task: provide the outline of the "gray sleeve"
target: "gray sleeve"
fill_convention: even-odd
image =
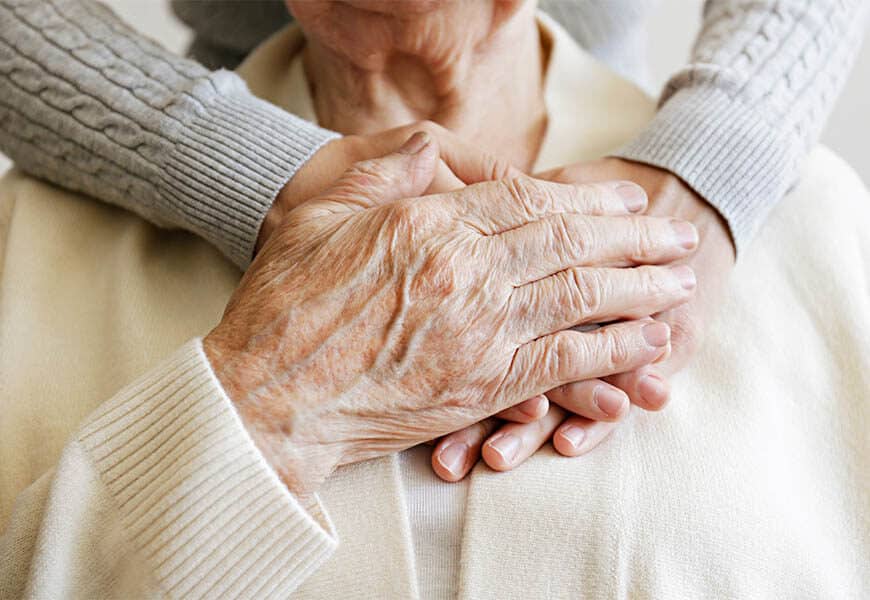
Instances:
[[[22,169],[57,184],[132,210],[158,225],[185,229],[207,239],[242,269],[249,263],[262,220],[283,185],[333,134],[254,97],[240,78],[228,71],[210,72],[192,60],[179,58],[125,25],[108,9],[96,0],[0,0],[0,148]]]
[[[232,69],[238,66],[247,55],[269,36],[287,25],[292,19],[283,0],[170,0],[171,8],[175,15],[195,32],[195,37],[188,51],[189,56],[211,69],[223,68]]]
[[[868,3],[863,0],[708,0],[705,5],[703,25],[688,65],[672,77],[661,96],[659,112],[647,129],[618,153],[622,157],[655,165],[674,172],[716,208],[729,224],[738,252],[751,238],[769,212],[794,182],[801,161],[817,140],[858,51],[866,26]]]

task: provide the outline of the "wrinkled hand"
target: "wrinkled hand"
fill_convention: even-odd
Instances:
[[[332,185],[350,168],[356,163],[380,157],[396,148],[414,132],[425,132],[438,143],[440,157],[435,175],[426,192],[430,194],[452,191],[473,183],[502,180],[507,177],[521,175],[520,171],[512,167],[509,163],[469,145],[439,124],[429,121],[420,121],[415,123],[368,135],[351,135],[332,140],[316,152],[283,187],[263,222],[255,249],[257,253],[280,223],[292,209],[321,193]],[[507,421],[527,422],[532,418],[539,418],[546,410],[546,398],[542,395],[528,400],[504,412],[500,417]]]
[[[607,326],[589,334],[564,330],[571,325],[653,313],[674,306],[690,297],[677,272],[667,267],[604,268],[644,262],[667,262],[687,255],[672,220],[632,215],[620,192],[627,184],[564,185],[524,177],[474,185],[446,194],[418,197],[433,181],[438,158],[437,143],[419,133],[398,152],[384,158],[356,164],[330,190],[291,211],[262,248],[231,299],[220,323],[202,342],[215,373],[258,447],[293,492],[309,494],[338,466],[391,453],[456,430],[564,383],[636,369],[659,358],[668,347],[669,328],[661,323],[634,321]]]
[[[441,159],[427,193],[441,193],[457,189],[467,184],[502,179],[508,176],[521,174],[505,161],[483,152],[460,140],[456,135],[436,123],[429,121],[421,121],[374,134],[345,136],[331,141],[318,150],[283,187],[265,218],[256,245],[256,253],[290,211],[307,200],[321,193],[335,183],[344,172],[356,163],[380,157],[394,150],[415,132],[425,132],[438,143]]]
[[[672,347],[669,356],[656,365],[633,372],[612,377],[607,379],[628,393],[632,403],[648,410],[660,410],[667,404],[669,391],[668,378],[686,365],[701,345],[707,325],[725,293],[729,276],[735,262],[735,249],[726,223],[715,209],[676,176],[667,171],[648,165],[616,158],[609,158],[561,170],[545,178],[555,181],[582,183],[608,180],[614,177],[622,177],[635,182],[645,189],[650,199],[646,214],[662,217],[672,217],[692,222],[700,235],[697,251],[679,262],[689,265],[696,274],[698,285],[696,292],[690,301],[670,311],[658,314],[654,318],[668,323],[672,329]],[[653,376],[653,384],[644,378],[649,375]]]
[[[723,296],[734,261],[734,248],[726,225],[716,210],[673,174],[651,166],[615,158],[610,158],[556,170],[540,176],[549,180],[578,183],[620,179],[634,181],[645,189],[650,200],[647,214],[682,219],[693,222],[699,234],[698,250],[679,261],[691,267],[697,278],[697,290],[688,302],[654,316],[656,320],[667,323],[672,329],[670,353],[658,363],[607,378],[574,382],[549,391],[545,400],[538,400],[540,413],[527,419],[527,423],[502,424],[497,419],[491,419],[445,437],[433,451],[432,469],[443,479],[454,482],[465,476],[481,456],[489,466],[497,470],[508,470],[518,465],[551,439],[556,450],[565,456],[577,456],[592,450],[607,437],[628,412],[629,402],[648,410],[660,410],[667,403],[669,392],[669,377],[684,367],[700,346],[706,326]],[[512,420],[520,421],[519,415],[511,414]]]

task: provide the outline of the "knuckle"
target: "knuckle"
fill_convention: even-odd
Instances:
[[[551,184],[548,188],[552,193],[551,204],[557,206],[561,204],[566,212],[587,213],[587,202],[585,197],[586,191],[583,189],[590,186],[585,185],[569,184]],[[558,199],[555,197],[558,193]]]
[[[584,269],[572,269],[567,273],[574,292],[572,296],[576,298],[576,305],[581,318],[586,318],[600,313],[603,306],[604,296],[604,284],[601,277],[597,272]]]
[[[643,266],[637,269],[637,273],[639,278],[641,292],[653,299],[663,299],[673,295],[673,287],[671,283],[672,278],[665,275],[663,267]]]
[[[632,259],[637,262],[645,262],[651,260],[656,256],[657,245],[655,231],[652,220],[647,217],[629,217],[632,221],[631,235],[633,236],[632,250],[633,254]]]
[[[587,219],[573,215],[558,214],[551,221],[551,235],[553,242],[557,244],[556,251],[562,260],[569,263],[578,262],[583,262],[587,259],[595,245],[596,236],[594,228]]]
[[[552,197],[548,189],[535,180],[527,176],[514,176],[502,179],[507,192],[514,202],[521,206],[529,218],[533,219],[545,214],[549,211],[552,204]]]
[[[615,373],[625,369],[623,367],[629,363],[632,354],[630,345],[624,335],[612,331],[610,334],[603,336],[606,353],[606,365],[608,370]]]
[[[603,208],[606,203],[607,195],[607,190],[601,184],[584,184],[582,185],[572,186],[576,191],[580,203],[584,211],[597,211]]]
[[[533,195],[531,188],[531,184],[526,176],[520,176],[518,177],[511,177],[504,180],[503,185],[513,201],[524,206],[528,206]]]
[[[575,255],[574,246],[575,241],[571,233],[570,228],[565,215],[559,214],[547,220],[549,232],[549,240],[553,246],[552,250],[558,257],[563,264],[571,257]]]
[[[566,334],[563,334],[554,336],[551,351],[549,352],[551,364],[550,369],[551,374],[554,379],[560,381],[570,381],[577,378],[585,362],[585,354],[580,346],[574,342],[574,337]]]

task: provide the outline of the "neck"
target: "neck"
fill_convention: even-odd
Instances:
[[[340,43],[331,43],[336,37],[308,36],[304,59],[318,120],[324,126],[345,134],[368,134],[420,120],[433,120],[487,151],[502,156],[526,171],[532,167],[546,128],[546,112],[543,97],[543,52],[531,2],[507,16],[481,2],[462,2],[448,7],[462,10],[462,14],[428,14],[404,18],[367,14],[354,22],[367,29],[363,35],[340,35]]]

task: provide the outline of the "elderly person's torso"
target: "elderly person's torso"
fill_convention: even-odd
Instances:
[[[414,451],[339,469],[320,491],[320,499],[341,541],[335,553],[299,590],[299,596],[413,597],[421,580],[426,591],[456,590],[463,598],[568,597],[856,596],[867,583],[868,526],[866,500],[868,407],[862,391],[870,387],[870,304],[866,281],[870,259],[870,197],[848,166],[825,150],[814,152],[801,184],[771,217],[763,235],[737,267],[726,304],[693,366],[676,382],[673,403],[662,415],[636,411],[608,442],[588,456],[573,461],[543,450],[512,473],[500,474],[479,466],[461,486],[438,482]],[[65,440],[94,405],[190,337],[204,334],[218,320],[239,274],[203,242],[183,233],[161,231],[133,216],[14,173],[5,178],[0,193],[4,245],[0,294],[0,379],[2,386],[0,513],[5,524],[15,496],[55,463]],[[634,134],[654,112],[651,100],[586,56],[556,24],[539,21],[550,48],[543,93],[548,123],[533,164],[534,171],[606,154]],[[295,28],[278,34],[257,51],[240,71],[260,95],[306,118],[316,118],[303,67],[301,32]]]

